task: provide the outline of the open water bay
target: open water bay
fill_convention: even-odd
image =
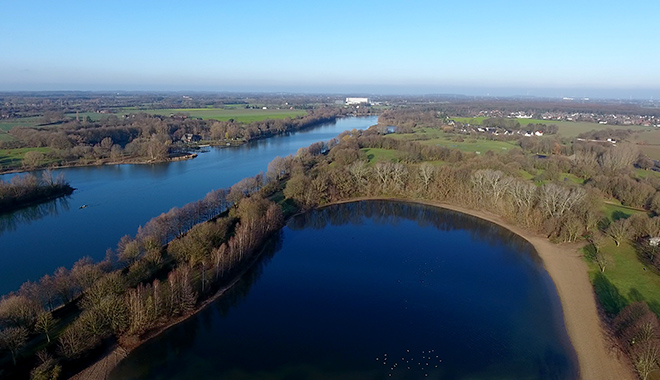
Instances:
[[[554,285],[532,246],[506,229],[471,216],[423,205],[385,201],[364,201],[331,206],[293,218],[264,251],[262,260],[243,277],[241,281],[221,298],[194,316],[134,350],[111,374],[112,379],[511,379],[577,379],[577,360],[565,330],[561,307]]]

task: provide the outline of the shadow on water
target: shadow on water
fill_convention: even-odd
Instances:
[[[140,356],[144,355],[150,358],[149,362],[139,362],[131,366],[129,375],[124,373],[121,366],[112,371],[109,379],[138,379],[144,377],[153,372],[154,366],[161,367],[177,357],[181,353],[195,348],[196,340],[202,330],[210,330],[217,321],[214,310],[223,318],[246,299],[250,291],[262,275],[266,267],[276,252],[280,250],[282,245],[282,235],[278,233],[267,241],[263,248],[259,258],[240,278],[235,284],[209,306],[194,316],[178,324],[171,327],[158,336],[154,338],[146,344],[139,347],[130,354],[134,356]]]
[[[577,377],[576,360],[561,320],[561,307],[551,282],[541,265],[528,265],[536,261],[533,247],[522,238],[494,224],[461,213],[418,204],[387,201],[361,201],[315,210],[291,219],[285,229],[268,241],[259,260],[224,295],[193,317],[171,328],[135,350],[113,370],[109,379],[174,379],[203,378],[252,379],[402,379],[431,378],[453,379],[486,378],[569,379]],[[432,370],[423,362],[402,365],[404,360],[427,357],[430,349],[441,359]],[[452,238],[458,244],[450,252],[436,249]],[[401,247],[411,243],[407,235],[418,242],[414,254]],[[384,366],[386,353],[401,364]],[[490,254],[478,256],[473,248]],[[357,226],[348,229],[333,226]]]
[[[473,216],[450,210],[432,206],[415,203],[409,203],[398,201],[381,200],[377,201],[362,201],[340,204],[312,211],[295,217],[289,222],[288,227],[294,230],[302,230],[307,228],[322,229],[329,225],[338,226],[349,224],[356,225],[362,224],[365,218],[373,220],[376,224],[385,225],[395,225],[404,220],[416,222],[419,227],[425,228],[431,226],[440,231],[446,232],[457,231],[465,231],[473,241],[483,242],[491,246],[500,246],[504,244],[512,251],[530,257],[537,263],[542,263],[541,259],[531,245],[525,240],[512,232],[493,223]]]
[[[70,209],[69,196],[65,196],[46,202],[24,208],[7,213],[0,214],[0,236],[4,233],[14,231],[22,224],[29,224],[34,221],[36,221],[49,216],[56,216],[62,211],[67,211]]]

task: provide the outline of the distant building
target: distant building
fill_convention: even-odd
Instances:
[[[348,105],[368,104],[370,103],[370,102],[368,98],[358,98],[348,97],[347,99],[346,97],[345,104]]]
[[[181,140],[186,143],[197,142],[201,141],[201,136],[195,134],[189,133],[185,133]]]

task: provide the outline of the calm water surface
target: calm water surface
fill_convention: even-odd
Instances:
[[[151,165],[121,165],[60,169],[55,174],[62,173],[76,190],[72,196],[9,214],[0,215],[0,294],[15,290],[26,280],[37,280],[46,273],[51,273],[59,266],[70,268],[75,261],[87,255],[98,260],[103,258],[107,248],[114,248],[121,237],[126,234],[135,235],[138,227],[159,214],[199,199],[211,190],[228,187],[242,179],[266,171],[268,163],[277,156],[286,156],[317,141],[326,141],[346,130],[367,128],[377,123],[377,117],[343,118],[334,123],[323,124],[304,131],[257,141],[240,147],[223,149],[216,148],[191,160]],[[13,174],[0,176],[0,180],[9,181]],[[80,205],[89,205],[81,210]]]
[[[563,324],[561,307],[553,284],[532,247],[524,240],[493,224],[466,215],[421,205],[379,201],[336,205],[292,219],[264,255],[264,259],[227,295],[196,315],[135,350],[112,372],[111,379],[505,379],[577,379],[577,363]]]

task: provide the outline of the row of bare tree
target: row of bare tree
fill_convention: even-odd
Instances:
[[[3,360],[0,356],[0,372],[18,370],[29,363],[34,367],[33,376],[54,376],[62,371],[61,365],[73,362],[109,338],[118,340],[128,345],[138,342],[142,333],[193,312],[199,299],[209,297],[226,278],[234,275],[253,258],[264,239],[280,228],[283,221],[280,207],[261,197],[259,191],[263,185],[263,175],[241,180],[228,190],[211,191],[203,199],[172,210],[156,217],[140,228],[135,238],[126,236],[121,239],[115,252],[109,250],[105,260],[95,264],[90,258],[84,258],[75,263],[71,270],[61,267],[52,275],[46,275],[37,282],[26,282],[19,291],[4,296],[0,301],[0,349],[5,349],[9,355]],[[43,342],[47,348],[36,357],[34,352],[24,350],[30,342]],[[156,279],[165,270],[168,279],[161,281]],[[22,365],[15,366],[22,359]]]

